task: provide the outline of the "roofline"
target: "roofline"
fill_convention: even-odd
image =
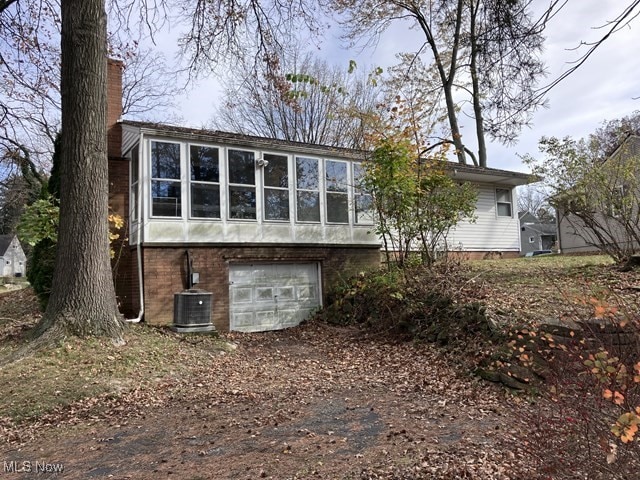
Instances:
[[[365,160],[369,152],[362,150],[314,144],[220,131],[216,130],[199,129],[156,123],[125,120],[120,120],[121,126],[139,129],[141,133],[153,135],[170,135],[185,139],[232,144],[256,148],[275,147],[285,148],[296,153],[326,155],[326,154],[354,160]],[[511,186],[522,185],[542,180],[541,178],[526,173],[447,162],[446,169],[452,173],[454,178],[466,181],[482,182],[503,184]]]
[[[302,153],[330,153],[334,155],[354,159],[364,159],[366,152],[361,150],[291,141],[278,139],[213,130],[200,129],[153,123],[123,120],[119,122],[124,126],[129,126],[140,129],[141,133],[152,134],[170,134],[180,138],[213,142],[230,143],[238,145],[262,148],[271,146],[285,148],[292,151]]]
[[[453,172],[453,177],[462,180],[474,180],[478,181],[475,177],[480,176],[487,177],[493,183],[515,186],[523,185],[540,181],[541,177],[531,174],[487,167],[480,167],[450,162],[452,163],[446,167]]]
[[[633,139],[640,141],[640,136],[639,136],[635,134],[629,134],[611,154],[604,160],[606,161],[613,158],[618,155],[618,154],[622,149],[625,145]]]

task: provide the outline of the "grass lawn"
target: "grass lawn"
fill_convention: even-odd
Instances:
[[[554,255],[503,260],[487,260],[470,262],[468,295],[485,303],[497,314],[510,318],[517,323],[538,323],[550,318],[558,318],[567,317],[575,320],[592,314],[592,298],[628,309],[633,315],[637,310],[639,296],[640,276],[636,271],[620,272],[608,257],[600,255],[586,256],[571,256]]]

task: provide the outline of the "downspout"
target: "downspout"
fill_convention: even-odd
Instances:
[[[137,203],[136,207],[138,224],[137,229],[137,243],[136,247],[137,257],[138,285],[139,283],[139,303],[140,303],[138,316],[131,319],[126,319],[126,322],[133,323],[139,323],[142,319],[144,315],[144,299],[143,276],[141,257],[141,232],[143,224],[142,213],[142,193],[141,188],[143,181],[142,175],[138,171]],[[140,132],[140,139],[138,148],[142,150],[143,142],[143,134]],[[142,164],[142,152],[139,151],[138,170]]]

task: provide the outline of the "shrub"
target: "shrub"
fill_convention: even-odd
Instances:
[[[640,467],[640,446],[636,435],[640,421],[640,327],[637,316],[638,306],[627,303],[625,312],[609,300],[600,299],[588,294],[584,303],[593,305],[592,315],[573,318],[581,328],[572,340],[559,343],[557,337],[549,335],[546,353],[549,367],[546,390],[538,402],[539,408],[535,418],[529,420],[531,427],[531,444],[539,462],[537,469],[541,478],[635,479]]]
[[[35,244],[31,253],[28,265],[27,278],[36,294],[43,310],[46,308],[51,290],[56,252],[56,243],[49,239],[44,239]]]
[[[490,327],[483,305],[479,303],[464,303],[459,287],[463,282],[460,270],[464,267],[448,262],[443,262],[430,267],[423,265],[407,265],[403,268],[393,267],[389,269],[366,273],[361,273],[330,293],[328,305],[320,314],[326,322],[359,325],[371,331],[403,339],[423,340],[453,347],[465,345],[470,346],[469,339],[487,340],[497,335]]]

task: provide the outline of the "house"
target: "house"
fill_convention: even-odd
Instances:
[[[9,234],[7,235],[0,235],[0,277],[21,277],[26,275],[26,256],[16,235]]]
[[[543,223],[535,216],[528,212],[519,212],[520,230],[520,254],[525,255],[530,252],[545,250],[550,250],[556,247],[557,235],[557,225],[555,222],[551,223]]]
[[[596,253],[604,251],[616,251],[632,253],[638,249],[640,244],[640,214],[637,189],[639,185],[636,177],[640,155],[640,136],[630,135],[621,144],[599,167],[591,172],[589,178],[585,178],[584,185],[575,186],[582,194],[577,195],[582,199],[577,201],[572,195],[558,195],[553,199],[557,214],[559,247],[561,252],[569,254]],[[584,202],[579,205],[565,202]],[[580,216],[573,213],[580,210]]]
[[[221,132],[121,120],[121,63],[110,61],[108,119],[110,195],[110,207],[124,217],[128,230],[116,256],[115,288],[123,313],[131,317],[143,313],[146,321],[153,324],[172,324],[174,311],[174,294],[193,286],[213,294],[212,321],[219,330],[256,331],[294,326],[322,305],[328,291],[354,274],[379,265],[381,244],[375,230],[371,196],[358,188],[365,152]],[[461,182],[475,182],[479,192],[477,222],[461,224],[450,235],[456,247],[479,257],[492,250],[518,256],[519,238],[514,186],[528,182],[528,175],[500,170],[452,164],[451,175]]]

